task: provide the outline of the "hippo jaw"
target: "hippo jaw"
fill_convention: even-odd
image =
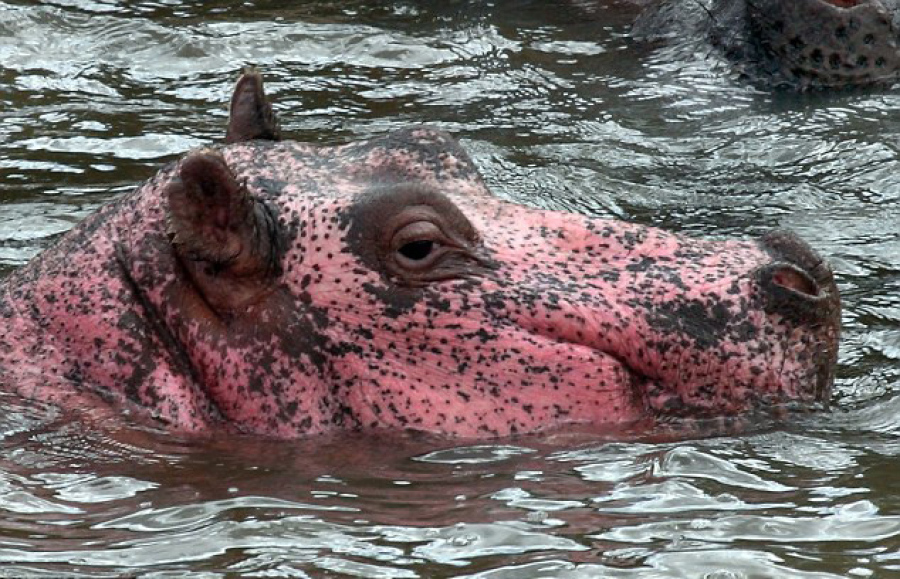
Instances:
[[[747,16],[751,37],[759,46],[772,67],[791,84],[797,83],[803,87],[848,87],[896,81],[900,73],[900,33],[898,29],[900,5],[894,0],[746,0]]]

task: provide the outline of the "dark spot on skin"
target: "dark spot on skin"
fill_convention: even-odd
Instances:
[[[653,265],[656,261],[653,257],[649,256],[644,256],[639,260],[629,264],[625,268],[626,270],[632,272],[641,272],[645,271]]]
[[[250,183],[257,192],[266,197],[272,198],[276,197],[284,190],[287,185],[287,181],[260,177],[254,177]]]
[[[422,297],[423,293],[422,289],[414,289],[406,288],[400,291],[396,288],[368,283],[364,283],[363,288],[366,292],[377,299],[385,305],[383,313],[387,317],[395,319],[413,309]]]
[[[78,388],[83,384],[84,380],[84,376],[81,370],[81,366],[77,363],[76,363],[63,374],[64,378],[72,383],[74,387]]]
[[[702,350],[718,347],[719,341],[724,338],[729,324],[733,321],[727,305],[721,302],[715,302],[708,304],[695,300],[683,302],[668,302],[657,306],[648,319],[649,324],[662,335],[677,335],[689,338],[693,343],[693,347]]]
[[[824,60],[824,55],[820,49],[816,47],[810,55],[811,60],[817,67],[821,66]]]

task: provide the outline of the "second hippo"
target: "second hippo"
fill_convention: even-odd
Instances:
[[[900,0],[633,0],[646,8],[633,27],[634,36],[640,39],[666,38],[673,42],[704,38],[724,54],[742,74],[761,85],[804,90],[818,88],[851,88],[872,85],[886,85],[900,81]]]

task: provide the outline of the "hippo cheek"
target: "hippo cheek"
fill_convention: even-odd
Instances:
[[[674,322],[661,311],[655,319],[610,302],[571,303],[572,294],[562,296],[545,287],[529,301],[527,292],[482,284],[489,293],[443,300],[444,308],[437,308],[423,297],[401,316],[369,316],[364,341],[355,340],[332,365],[342,387],[341,397],[356,423],[368,428],[406,428],[464,436],[493,437],[535,431],[570,423],[623,424],[656,415],[697,417],[739,413],[766,396],[790,399],[795,393],[794,378],[789,379],[791,353],[780,360],[778,350],[760,341],[742,341],[740,336],[707,337],[710,327],[685,328],[690,322]],[[761,309],[747,322],[761,328],[767,322]],[[628,325],[613,324],[617,307]],[[356,326],[342,330],[343,335],[361,336]],[[527,304],[555,304],[552,308],[531,307]],[[798,381],[810,378],[802,371]]]
[[[344,398],[355,419],[366,428],[407,428],[467,437],[494,437],[541,430],[572,422],[601,424],[631,422],[643,417],[642,378],[613,356],[593,348],[536,334],[516,325],[480,316],[476,309],[467,317],[438,317],[419,306],[407,315],[391,321],[380,320],[371,340],[357,346],[352,355],[344,355],[332,365],[346,387]]]

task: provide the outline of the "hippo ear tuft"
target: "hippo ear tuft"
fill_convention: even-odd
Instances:
[[[247,68],[243,72],[235,87],[230,106],[229,120],[225,140],[228,144],[256,140],[269,140],[276,141],[280,140],[280,130],[277,118],[265,94],[262,77],[260,73],[254,68]]]

